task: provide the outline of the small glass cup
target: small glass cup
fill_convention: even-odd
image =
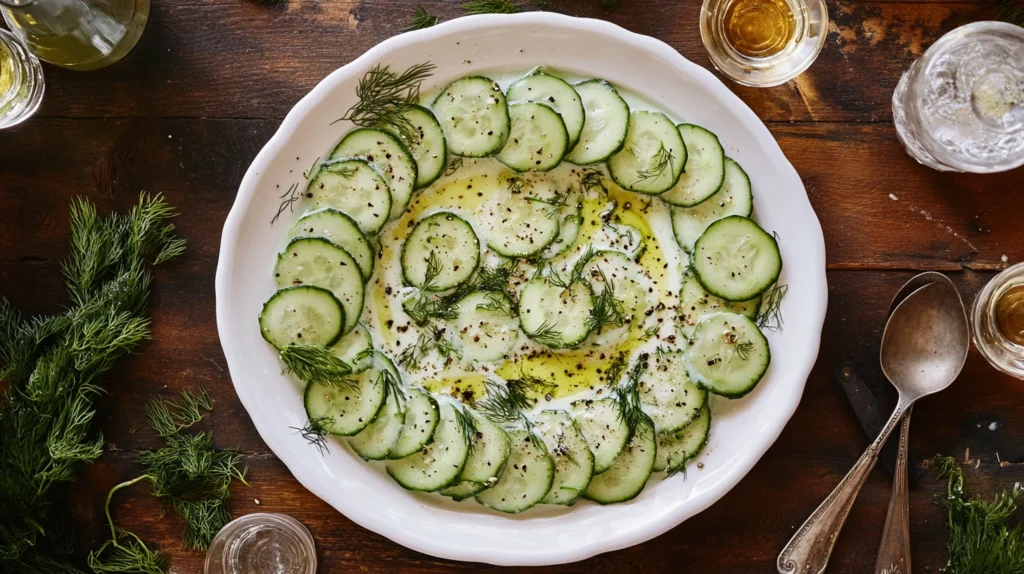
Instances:
[[[751,25],[756,25],[760,17],[778,16],[778,14],[764,14],[762,10],[771,10],[771,3],[762,2],[760,7],[754,6],[749,10],[741,11],[735,5],[750,0],[704,0],[701,8],[700,23],[701,38],[713,64],[719,71],[737,83],[754,87],[769,87],[785,83],[802,73],[812,64],[822,49],[827,35],[828,19],[827,7],[824,0],[784,0],[778,3],[788,7],[792,14],[792,36],[783,48],[772,55],[759,55],[742,52],[730,43],[726,35],[727,19],[742,14],[748,15]]]
[[[10,127],[20,123],[32,115],[40,105],[44,90],[44,82],[42,70],[39,60],[27,50],[15,36],[0,28],[0,129]]]
[[[228,523],[214,538],[208,551],[205,564],[205,574],[315,574],[317,569],[316,549],[311,534],[299,521],[287,515],[270,513],[255,513],[243,516]]]
[[[974,343],[982,355],[997,369],[1017,378],[1024,379],[1024,347],[1009,339],[1000,328],[997,321],[997,304],[1002,296],[1009,290],[1015,287],[1024,286],[1024,261],[1007,268],[993,278],[980,292],[974,302],[972,309],[972,327]]]

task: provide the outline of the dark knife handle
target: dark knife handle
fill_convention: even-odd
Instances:
[[[881,405],[876,396],[855,371],[852,361],[844,361],[835,370],[833,375],[844,391],[865,434],[870,440],[874,440],[881,431],[884,424],[888,417],[882,410]],[[887,473],[891,477],[894,473],[898,445],[896,440],[889,440],[881,450],[878,458],[879,464]],[[916,468],[913,464],[908,468]]]

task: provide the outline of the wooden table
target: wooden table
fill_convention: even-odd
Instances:
[[[77,73],[46,66],[46,98],[34,119],[0,134],[0,291],[28,314],[57,311],[66,301],[59,268],[68,244],[67,207],[72,196],[87,196],[105,210],[128,210],[141,189],[163,192],[182,214],[177,223],[190,245],[186,257],[156,271],[153,338],[107,376],[100,421],[110,449],[71,491],[83,551],[103,541],[102,499],[113,484],[137,475],[136,453],[160,445],[145,428],[141,407],[150,397],[204,384],[216,400],[216,412],[206,424],[220,446],[242,450],[253,486],[234,490],[234,512],[281,511],[301,519],[316,536],[323,572],[378,571],[482,571],[481,565],[452,563],[416,553],[360,528],[303,489],[262,442],[235,395],[219,345],[214,312],[214,278],[221,228],[245,169],[293,104],[324,76],[405,27],[416,3],[407,1],[290,0],[274,7],[240,0],[157,0],[141,44],[122,62],[99,72]],[[829,305],[820,354],[800,407],[776,443],[742,482],[712,508],[648,543],[561,568],[568,572],[620,571],[771,572],[777,554],[796,528],[846,473],[868,442],[831,371],[842,361],[852,360],[861,376],[883,397],[893,400],[878,366],[878,348],[888,300],[917,269],[949,272],[968,302],[998,268],[1024,259],[1024,170],[989,176],[942,174],[918,165],[902,151],[891,122],[890,97],[900,75],[938,36],[958,25],[994,16],[989,2],[829,1],[832,23],[824,51],[809,72],[784,86],[758,90],[727,83],[763,119],[801,175],[824,228],[828,257]],[[912,448],[919,461],[937,452],[969,459],[968,488],[989,495],[1024,478],[1024,383],[998,374],[973,350],[958,384],[915,408]],[[584,0],[548,0],[547,10],[611,20],[630,30],[663,39],[699,65],[711,67],[698,35],[697,1],[626,0],[611,14]],[[876,469],[861,495],[833,555],[832,572],[866,572],[873,563],[889,498],[890,478]],[[154,500],[140,489],[117,499],[118,520],[171,555],[174,573],[201,572],[202,555],[180,549],[181,525],[173,515],[162,517]],[[946,562],[944,513],[932,500],[946,486],[925,470],[912,491],[913,550],[917,572],[937,571]],[[425,1],[426,8],[446,18],[459,16],[458,2]]]

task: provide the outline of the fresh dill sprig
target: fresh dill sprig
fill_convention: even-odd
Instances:
[[[510,14],[520,12],[520,8],[509,0],[472,0],[462,4],[462,8],[468,15],[489,14]]]
[[[558,273],[552,273],[548,276],[548,280],[553,284],[564,289],[569,289],[573,284],[582,281],[586,267],[590,262],[598,253],[592,244],[588,244],[586,249],[575,261],[567,276],[563,276]]]
[[[417,4],[413,17],[409,25],[403,30],[407,32],[424,29],[437,25],[439,21],[439,17],[431,14],[420,4]]]
[[[952,457],[936,456],[932,462],[940,478],[949,478],[948,491],[944,502],[947,509],[949,562],[943,571],[953,574],[967,574],[996,573],[1019,574],[1024,573],[1024,525],[1009,527],[1008,522],[1017,510],[1017,500],[1024,492],[1020,484],[1015,484],[1011,491],[1003,491],[990,502],[979,498],[969,499],[965,489],[963,472]]]
[[[382,126],[394,129],[409,141],[414,141],[417,137],[415,125],[403,114],[410,106],[418,102],[422,82],[431,75],[436,67],[433,63],[426,62],[411,66],[402,73],[393,72],[389,66],[378,64],[365,74],[356,88],[357,102],[337,121],[346,120],[363,127],[373,127]]]
[[[598,170],[590,168],[582,170],[581,185],[585,191],[590,192],[596,189],[602,192],[606,191],[603,184],[604,180],[604,176],[602,172]]]
[[[651,159],[651,165],[649,168],[636,172],[639,177],[637,183],[642,183],[648,180],[658,178],[664,174],[667,169],[671,170],[675,158],[671,152],[661,143],[658,150]]]
[[[433,339],[423,332],[417,338],[415,343],[404,348],[396,357],[396,364],[406,370],[416,370],[429,352],[433,345]]]
[[[748,341],[739,342],[735,344],[734,349],[735,354],[742,360],[748,360],[750,356],[754,349],[754,343],[748,340]]]
[[[649,417],[643,412],[639,392],[641,378],[648,368],[648,356],[643,353],[629,371],[626,381],[615,388],[615,395],[620,409],[619,416],[626,426],[631,438],[639,430],[646,430],[646,425],[651,423]]]
[[[645,329],[643,333],[639,338],[642,341],[646,341],[656,337],[660,331],[660,326],[655,324],[650,326]]]
[[[144,480],[151,480],[151,477],[144,475],[118,485],[109,491],[105,503],[105,513],[112,536],[98,549],[89,553],[87,564],[94,573],[127,573],[166,574],[167,557],[158,551],[150,550],[138,536],[128,531],[116,527],[110,511],[110,505],[114,494],[121,489],[129,487]]]
[[[591,312],[586,321],[587,328],[600,334],[604,328],[609,326],[622,327],[625,321],[625,313],[622,301],[614,296],[614,283],[606,277],[602,269],[597,268],[603,288],[594,300]]]
[[[534,332],[528,332],[524,331],[529,338],[543,345],[550,347],[559,347],[562,343],[562,338],[560,330],[557,325],[549,321],[544,321]]]
[[[417,326],[424,327],[436,320],[450,320],[455,317],[458,303],[464,296],[473,291],[483,291],[504,292],[510,278],[515,269],[515,261],[510,260],[496,266],[481,266],[468,281],[450,293],[440,296],[433,297],[421,292],[403,302],[403,308]]]
[[[612,361],[605,372],[605,384],[609,387],[615,387],[618,383],[627,366],[627,360],[624,353],[619,353]]]
[[[455,407],[454,409],[457,423],[465,441],[469,445],[471,452],[474,447],[475,449],[476,437],[478,431],[476,419],[465,408]]]
[[[379,371],[377,383],[383,385],[385,392],[384,400],[385,404],[390,398],[394,400],[399,413],[404,414],[405,410],[405,402],[407,397],[401,382],[397,376],[390,370],[385,368]]]
[[[451,176],[463,166],[463,158],[456,156],[447,166],[444,175],[447,176]]]
[[[322,456],[330,451],[329,450],[326,439],[326,425],[332,421],[332,418],[328,416],[323,416],[307,421],[303,427],[288,427],[299,432],[304,440],[309,444],[315,447]]]
[[[353,389],[357,386],[355,382],[347,378],[352,372],[351,367],[344,361],[335,355],[327,348],[321,345],[299,344],[290,344],[279,351],[279,358],[285,366],[286,371],[305,383],[347,388]]]
[[[754,321],[761,330],[781,331],[784,325],[781,309],[783,300],[788,292],[788,285],[776,285],[771,288],[762,295],[760,307]]]
[[[270,224],[273,225],[287,209],[290,214],[294,209],[294,204],[300,200],[303,196],[298,183],[293,183],[284,194],[283,194],[278,198],[282,200],[273,218],[271,219]]]
[[[317,165],[320,161],[321,157],[317,155],[317,157],[310,166],[303,174],[303,177],[308,180],[311,178]],[[348,175],[344,177],[349,177]]]
[[[489,291],[486,296],[486,303],[478,304],[477,307],[478,310],[483,310],[510,316],[514,316],[514,311],[507,296],[503,292],[495,291]]]
[[[197,392],[187,389],[181,393],[180,402],[170,401],[159,397],[145,406],[145,415],[149,423],[160,437],[171,436],[187,429],[201,421],[205,413],[213,409],[212,400],[204,386]]]
[[[443,267],[439,257],[433,249],[428,254],[423,282],[420,288],[423,291],[433,291],[435,286],[434,283],[439,277],[443,269]]]
[[[522,193],[524,188],[525,182],[523,178],[517,176],[511,177],[507,178],[508,190],[514,195]]]
[[[523,410],[532,408],[533,403],[526,393],[524,387],[503,384],[491,379],[485,379],[486,395],[484,399],[476,402],[474,407],[490,420],[500,423],[514,422],[521,418]]]

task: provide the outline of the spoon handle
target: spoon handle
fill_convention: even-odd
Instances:
[[[889,508],[875,567],[875,574],[907,574],[911,571],[907,466],[910,420],[912,411],[908,409],[902,421],[893,487]]]
[[[878,452],[912,402],[901,397],[892,415],[877,437],[834,490],[799,529],[780,554],[776,564],[779,574],[823,574],[830,556],[843,525],[861,488],[877,461]]]

